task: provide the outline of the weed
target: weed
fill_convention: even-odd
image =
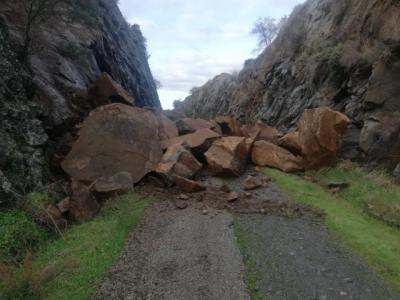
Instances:
[[[234,226],[234,231],[238,247],[242,255],[246,271],[246,281],[247,289],[250,295],[251,300],[261,300],[265,298],[257,286],[257,277],[255,263],[251,256],[249,247],[245,239],[241,229],[239,225],[235,221]]]
[[[21,262],[29,251],[33,251],[38,250],[41,244],[48,238],[48,233],[33,221],[29,219],[25,213],[21,211],[13,210],[14,211],[0,212],[0,261],[4,263],[17,264]]]

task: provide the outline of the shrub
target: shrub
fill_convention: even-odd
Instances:
[[[28,218],[26,214],[22,211],[12,210],[14,211],[0,212],[0,261],[4,263],[20,263],[29,252],[34,251],[47,239],[47,232],[34,222]]]

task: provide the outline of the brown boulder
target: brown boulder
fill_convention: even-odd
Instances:
[[[111,76],[106,73],[102,73],[101,75],[94,83],[90,88],[88,92],[90,101],[94,107],[96,107],[112,103],[123,103],[131,105],[135,104],[134,98],[120,85],[114,81]]]
[[[278,145],[288,150],[294,154],[296,155],[300,155],[301,153],[301,146],[299,138],[299,132],[295,131],[297,132],[292,132],[288,133],[278,140]]]
[[[71,184],[71,191],[69,203],[69,212],[74,221],[80,223],[90,220],[95,217],[100,209],[100,206],[98,202],[90,191],[89,187],[85,185],[81,182],[73,180]]]
[[[163,149],[166,149],[171,146],[175,144],[185,144],[191,149],[200,148],[204,149],[209,147],[215,139],[219,138],[221,136],[217,133],[209,129],[202,129],[193,133],[185,135],[175,138],[163,141],[162,146]]]
[[[198,130],[203,129],[211,129],[215,127],[212,123],[205,120],[201,119],[184,118],[177,121],[176,124],[177,130],[178,128],[179,135],[183,135],[193,133]]]
[[[245,169],[245,165],[247,161],[248,154],[244,137],[224,137],[219,140],[215,141],[209,150],[205,154],[206,159],[209,165],[211,172],[218,175],[229,175],[238,176],[242,175]]]
[[[92,112],[84,122],[82,127],[79,133],[79,137],[68,155],[61,165],[65,172],[72,178],[83,181],[94,181],[99,178],[104,177],[108,178],[120,172],[130,172],[134,183],[138,182],[148,173],[154,170],[159,162],[162,156],[161,144],[159,140],[159,119],[155,113],[149,110],[129,106],[121,104],[113,104],[101,107]]]
[[[265,141],[257,141],[254,145],[251,155],[253,163],[260,167],[266,166],[273,167],[281,170],[285,172],[293,172],[302,171],[303,169],[301,161],[301,158],[295,156],[288,151],[272,143]]]
[[[178,188],[182,191],[188,193],[193,193],[203,191],[206,189],[205,185],[202,184],[196,181],[191,180],[180,176],[176,176],[175,179],[175,183]]]
[[[251,124],[247,124],[241,127],[241,130],[244,136],[248,138],[254,139],[256,141],[260,140],[264,140],[275,144],[277,143],[280,137],[282,137],[282,133],[274,128],[267,125],[261,121]]]
[[[178,130],[175,124],[175,122],[170,119],[163,113],[158,113],[158,116],[160,120],[160,124],[159,128],[160,132],[160,138],[163,140],[174,138],[178,137],[179,135]]]
[[[304,160],[304,165],[306,169],[318,169],[327,166],[332,166],[336,164],[338,155],[341,148],[343,136],[350,122],[349,118],[343,114],[332,110],[326,107],[322,107],[322,108],[310,109],[305,110],[299,122],[299,140]]]
[[[98,179],[94,184],[94,190],[99,193],[126,193],[132,190],[133,188],[133,180],[131,174],[128,172],[120,172],[108,178],[103,177]]]
[[[241,130],[242,124],[236,119],[232,117],[226,116],[219,116],[215,118],[215,122],[219,125],[222,131],[223,135],[234,136],[243,136],[243,134]]]
[[[168,148],[166,152],[163,156],[161,161],[156,168],[156,172],[166,175],[171,180],[174,175],[183,176],[181,177],[191,178],[202,168],[202,164],[195,158],[191,152],[186,149],[183,145],[179,144],[174,144]]]
[[[265,124],[264,122],[258,121],[256,125],[260,130],[260,133],[257,139],[258,140],[262,140],[276,144],[277,144],[278,140],[282,137],[282,133],[274,128]]]

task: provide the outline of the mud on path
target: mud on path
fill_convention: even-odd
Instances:
[[[278,186],[271,183],[267,187],[254,190],[251,198],[242,197],[234,203],[227,203],[226,193],[220,191],[219,186],[224,184],[241,195],[241,185],[244,178],[224,180],[204,176],[204,181],[209,187],[207,192],[194,194],[186,201],[188,208],[182,209],[178,191],[171,189],[167,190],[143,187],[142,193],[151,194],[160,200],[148,209],[142,221],[128,240],[125,249],[116,265],[107,275],[93,299],[166,299],[170,300],[223,299],[230,300],[251,299],[246,287],[243,260],[237,245],[233,227],[234,223],[240,230],[241,239],[245,241],[255,270],[256,284],[265,299],[358,299],[366,300],[395,299],[390,290],[359,257],[344,247],[326,228],[322,223],[323,214],[319,211],[298,205],[285,196]]]

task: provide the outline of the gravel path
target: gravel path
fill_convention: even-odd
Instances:
[[[310,299],[326,300],[337,299],[382,300],[396,299],[390,292],[386,285],[379,280],[372,270],[367,267],[357,256],[343,246],[324,226],[302,218],[289,220],[283,217],[259,215],[237,215],[235,220],[239,225],[247,245],[251,250],[251,256],[255,266],[257,282],[257,286],[268,299],[275,300],[297,299],[301,300]]]
[[[284,195],[280,188],[271,183],[268,187],[257,189],[249,199],[242,197],[235,203],[222,205],[221,207],[230,207],[233,215],[224,210],[209,209],[209,205],[223,200],[225,196],[220,193],[215,194],[216,201],[207,201],[215,195],[210,192],[194,196],[187,200],[188,208],[180,210],[175,205],[170,191],[156,195],[161,200],[148,210],[142,221],[128,240],[124,252],[116,265],[108,274],[93,298],[108,300],[114,299],[221,300],[233,300],[250,299],[245,283],[243,262],[235,241],[233,227],[234,221],[242,232],[241,236],[250,250],[248,254],[255,265],[256,284],[266,299],[277,300],[321,300],[340,299],[385,300],[396,299],[390,290],[360,258],[342,245],[323,224],[320,211],[315,211],[309,208],[300,207]],[[226,185],[239,193],[243,178],[224,181]],[[221,180],[207,178],[208,185],[221,184]],[[204,213],[203,208],[208,206],[208,212]]]
[[[235,243],[232,226],[233,222],[232,217],[228,212],[210,210],[206,215],[199,210],[192,208],[177,210],[164,202],[156,205],[149,210],[147,215],[127,243],[126,247],[118,263],[108,275],[97,292],[93,299],[163,299],[176,300],[217,299],[236,300],[249,299],[244,281],[244,269],[240,253]]]

